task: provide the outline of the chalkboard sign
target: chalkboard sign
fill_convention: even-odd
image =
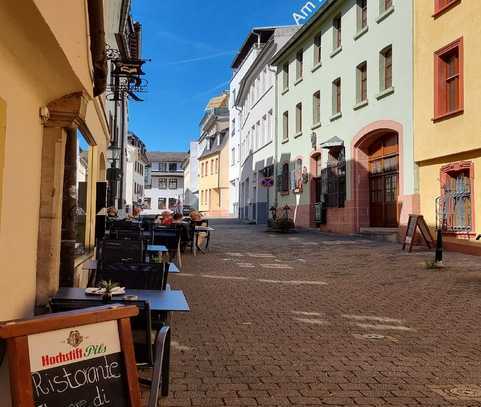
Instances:
[[[405,237],[402,250],[405,250],[407,246],[409,252],[411,253],[414,242],[416,231],[419,228],[424,241],[428,248],[432,248],[433,243],[433,239],[428,227],[423,216],[421,215],[409,215],[409,218]]]
[[[6,339],[9,362],[12,399],[15,407],[33,406],[40,407],[140,407],[140,395],[129,318],[138,314],[137,307],[107,306],[50,315],[23,321],[13,321],[0,325],[0,338]]]

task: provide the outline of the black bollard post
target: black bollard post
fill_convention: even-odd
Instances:
[[[435,263],[437,264],[442,263],[443,259],[443,249],[442,234],[442,230],[439,228],[438,227],[437,234],[436,250],[435,255]]]

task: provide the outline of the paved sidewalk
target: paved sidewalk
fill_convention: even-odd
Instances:
[[[424,252],[405,254],[396,245],[308,232],[287,235],[267,234],[262,227],[216,222],[211,251],[206,255],[186,256],[183,273],[171,279],[172,286],[184,290],[192,310],[189,314],[175,316],[172,321],[174,347],[172,357],[171,396],[161,401],[161,406],[432,406],[481,406],[481,259],[453,253],[446,254],[447,269],[440,271],[426,270],[423,261],[433,259],[433,254]]]

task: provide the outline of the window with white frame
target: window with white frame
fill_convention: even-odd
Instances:
[[[322,49],[321,45],[322,37],[321,33],[320,33],[315,36],[314,41],[314,66],[318,66],[321,62],[322,54]]]
[[[342,109],[341,102],[341,78],[338,78],[332,82],[332,114],[335,115],[341,113],[341,107]]]
[[[367,28],[367,24],[367,0],[357,0],[357,32],[360,32]]]
[[[283,139],[284,141],[288,140],[289,136],[289,115],[288,111],[285,111],[283,114]]]
[[[392,51],[392,46],[385,47],[380,53],[380,91],[388,90],[388,89],[392,88],[393,84],[393,69],[392,62],[393,64]]]
[[[283,90],[285,90],[289,89],[289,62],[287,62],[283,64],[282,76],[283,78]]]
[[[302,48],[301,50],[298,51],[296,55],[296,80],[298,80],[302,78],[303,76],[303,56],[304,52]]]
[[[341,15],[339,15],[333,19],[333,51],[337,50],[341,47],[342,43],[342,19]]]

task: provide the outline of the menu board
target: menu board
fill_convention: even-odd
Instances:
[[[123,376],[124,369],[119,338],[117,321],[108,321],[103,323],[65,329],[28,336],[28,343],[34,401],[36,407],[84,407],[113,406],[128,407]]]
[[[429,249],[433,244],[433,239],[425,220],[422,215],[410,215],[408,221],[406,233],[403,245],[403,251],[407,247],[411,253],[414,242],[416,231],[419,228],[424,241]]]
[[[111,305],[39,316],[30,319],[9,321],[0,324],[0,340],[6,340],[11,392],[12,407],[141,407],[140,392],[133,343],[130,318],[137,316],[139,312],[136,306]]]

